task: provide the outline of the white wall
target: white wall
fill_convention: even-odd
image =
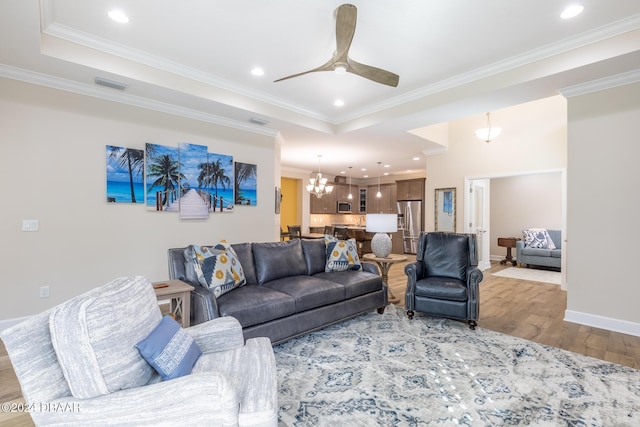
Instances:
[[[166,249],[195,243],[208,244],[224,238],[231,242],[279,240],[278,215],[274,214],[274,187],[279,181],[280,144],[273,137],[214,125],[5,79],[0,79],[0,144],[3,162],[0,171],[0,196],[2,201],[0,227],[0,269],[2,276],[0,288],[4,301],[0,321],[34,314],[85,291],[123,275],[144,275],[154,282],[168,278]],[[148,212],[143,204],[119,204],[106,202],[105,148],[107,144],[143,149],[145,142],[175,146],[181,141],[208,146],[209,151],[232,155],[235,161],[257,164],[258,180],[258,206],[236,206],[234,213],[216,214],[205,220],[180,220],[177,214]],[[39,219],[40,230],[36,232],[21,232],[22,219]],[[39,299],[39,287],[50,285],[51,297]]]
[[[622,331],[640,336],[640,283],[634,266],[640,257],[640,229],[637,225],[640,202],[640,169],[637,164],[640,156],[640,82],[624,86],[568,98],[568,152],[570,160],[567,170],[567,233],[569,288],[566,319],[582,323]]]

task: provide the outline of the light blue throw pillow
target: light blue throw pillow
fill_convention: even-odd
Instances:
[[[167,380],[176,378],[190,374],[196,362],[202,353],[200,349],[189,334],[181,328],[179,324],[172,318],[166,314],[156,328],[144,339],[137,344],[136,347],[147,362],[159,373],[163,380]]]

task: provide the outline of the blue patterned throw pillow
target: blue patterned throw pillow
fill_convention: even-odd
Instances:
[[[189,334],[181,328],[179,324],[173,319],[170,316],[166,315],[152,332],[135,346],[146,361],[159,373],[163,380],[167,380],[177,378],[191,373],[194,365],[202,353],[200,349]]]
[[[190,245],[190,252],[194,255],[193,265],[197,275],[199,283],[204,287],[212,291],[216,298],[233,289],[246,283],[244,272],[236,253],[231,246],[225,240],[221,240],[219,243],[213,246],[206,246]]]
[[[337,271],[356,270],[361,269],[361,264],[357,252],[357,244],[355,239],[341,240],[329,235],[325,235],[326,253],[326,259],[325,272]]]
[[[548,233],[547,229],[541,228],[530,228],[522,231],[525,247],[537,248],[546,249],[557,249],[549,234]]]

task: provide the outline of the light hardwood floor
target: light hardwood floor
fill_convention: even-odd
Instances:
[[[477,326],[608,361],[640,369],[640,337],[632,336],[562,321],[566,305],[566,293],[556,285],[505,278],[491,275],[505,267],[496,262],[490,269],[484,272],[484,278],[480,285],[480,318]],[[9,402],[23,402],[19,386],[3,344],[0,343],[0,403]],[[389,274],[389,285],[395,294],[400,297],[399,306],[403,306],[406,283],[404,272],[404,262],[392,265]],[[28,414],[0,413],[0,426],[34,426]]]

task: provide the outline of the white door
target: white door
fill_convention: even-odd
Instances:
[[[467,196],[468,216],[466,223],[466,232],[471,233],[475,233],[477,237],[478,263],[478,267],[483,271],[490,268],[490,243],[489,234],[490,215],[489,211],[490,203],[489,199],[490,183],[490,179],[475,179],[469,181]]]

